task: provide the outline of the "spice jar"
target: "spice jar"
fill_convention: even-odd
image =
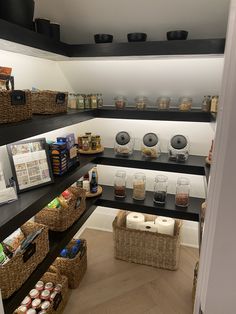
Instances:
[[[98,107],[97,102],[97,96],[94,94],[93,93],[90,97],[91,108],[94,109],[96,109]]]
[[[189,204],[190,183],[189,179],[184,177],[180,177],[177,181],[176,191],[175,202],[176,206],[185,207],[187,207]]]
[[[145,158],[155,158],[159,157],[161,152],[158,136],[154,133],[146,133],[148,134],[144,135],[141,148],[142,154]]]
[[[127,98],[123,96],[116,96],[114,99],[114,104],[115,102],[116,109],[124,109],[126,107],[127,103]]]
[[[103,106],[103,98],[102,94],[97,94],[97,106],[98,108],[102,108]]]
[[[164,205],[166,200],[167,192],[168,181],[168,177],[163,175],[159,175],[155,177],[154,192],[154,199],[153,197],[154,202],[158,204],[159,205]]]
[[[100,135],[96,135],[96,141],[97,149],[100,149],[101,147],[101,136]]]
[[[190,111],[192,106],[192,98],[188,97],[181,97],[179,100],[179,110],[182,111]]]
[[[85,136],[87,136],[90,144],[91,146],[92,134],[91,132],[87,132],[86,131]]]
[[[78,148],[81,149],[82,149],[83,137],[84,136],[78,136]]]
[[[207,112],[211,111],[210,110],[211,104],[211,96],[204,96],[204,98],[202,102],[202,111]]]
[[[91,108],[90,99],[90,95],[85,95],[84,97],[84,101],[85,109],[90,109]]]
[[[145,198],[146,190],[145,185],[146,187],[146,178],[145,174],[141,173],[136,173],[133,178],[133,199],[138,200],[144,200]]]
[[[68,107],[72,109],[76,109],[77,108],[76,99],[76,95],[71,93],[70,92],[68,99]]]
[[[217,113],[219,101],[219,96],[212,96],[211,100],[211,104],[210,111],[213,113]]]
[[[90,149],[90,143],[88,137],[89,136],[83,136],[82,139],[82,150],[87,151]]]
[[[136,109],[142,110],[147,108],[148,103],[149,102],[147,97],[139,96],[135,98],[135,101]]]
[[[125,198],[126,194],[126,172],[124,171],[117,171],[115,175],[114,184],[114,194],[116,198]]]
[[[159,97],[157,100],[157,106],[159,110],[168,110],[170,106],[170,98],[168,97]]]
[[[168,149],[169,153],[169,159],[175,161],[180,162],[184,162],[188,159],[189,153],[189,142],[187,138],[183,135],[174,135],[170,140]]]
[[[116,136],[115,140],[115,144],[114,148],[116,155],[126,156],[127,157],[133,153],[134,144],[134,140],[131,137],[128,132],[124,131],[120,131]]]
[[[81,94],[77,94],[76,100],[77,102],[77,109],[80,109],[81,110],[85,108],[84,101],[84,96]]]
[[[96,136],[92,136],[91,139],[91,149],[93,150],[97,150],[97,145]]]

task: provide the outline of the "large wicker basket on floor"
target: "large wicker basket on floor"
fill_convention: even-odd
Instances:
[[[180,250],[180,231],[182,223],[180,220],[176,220],[174,232],[174,236],[132,229],[126,228],[126,219],[127,213],[121,210],[113,222],[113,231],[115,258],[127,261],[156,267],[171,270],[176,270],[179,264]]]
[[[31,92],[29,91],[7,91],[3,90],[5,91],[0,91],[0,124],[18,122],[29,119],[32,117],[32,113]]]
[[[36,92],[32,92],[32,102],[33,114],[51,114],[64,113],[67,111],[68,93],[59,92],[51,91],[40,91]]]
[[[69,203],[68,208],[58,208],[54,209],[46,207],[42,209],[39,213],[36,214],[35,219],[36,222],[47,225],[50,230],[62,232],[66,230],[82,215],[86,208],[86,191],[80,188],[71,187],[67,189],[73,194],[73,195]],[[76,205],[79,197],[81,200],[79,206]]]
[[[57,268],[58,268],[61,274],[66,276],[68,279],[69,288],[74,289],[78,287],[87,269],[87,245],[86,240],[82,239],[81,240],[84,244],[85,250],[83,255],[81,258],[78,254],[74,259],[64,258],[58,257],[55,261],[53,265]],[[74,238],[69,244],[66,248],[70,249],[76,244],[76,240]]]
[[[14,292],[18,290],[36,268],[43,260],[49,252],[48,227],[32,222],[27,222],[20,228],[26,237],[27,236],[34,231],[38,230],[43,228],[43,230],[36,238],[32,243],[28,250],[24,253],[19,253],[4,265],[0,266],[0,287],[3,299],[9,298]]]

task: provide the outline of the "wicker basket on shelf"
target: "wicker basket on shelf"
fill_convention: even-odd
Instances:
[[[67,112],[68,93],[59,92],[53,91],[39,91],[35,92],[32,92],[32,104],[33,114],[52,114],[63,113]]]
[[[82,239],[81,240],[84,246],[84,252],[82,256],[78,255],[71,259],[58,257],[55,261],[53,265],[57,268],[58,268],[61,274],[66,276],[68,279],[69,288],[74,289],[78,287],[87,269],[87,245],[86,240]],[[76,243],[76,239],[74,239],[68,244],[67,249],[71,249]]]
[[[18,290],[29,277],[36,268],[43,260],[49,252],[48,227],[32,222],[27,222],[20,228],[26,237],[31,233],[42,228],[43,230],[35,239],[29,247],[24,253],[19,253],[15,256],[11,258],[8,262],[0,267],[0,287],[3,300],[9,298],[14,292]]]
[[[36,222],[47,225],[50,230],[62,232],[66,230],[82,215],[86,208],[86,191],[80,188],[75,187],[71,187],[67,189],[72,193],[72,197],[68,204],[68,208],[52,208],[44,207],[40,212],[36,214],[35,219]],[[78,199],[80,199],[80,203],[78,207],[77,205]]]
[[[0,124],[10,123],[23,121],[32,118],[32,111],[31,92],[29,91],[20,91],[22,90],[9,91],[1,90],[0,93]]]
[[[174,236],[140,230],[130,229],[126,227],[126,219],[127,213],[121,210],[113,222],[113,231],[115,258],[127,261],[156,267],[170,270],[174,270],[178,269],[180,253],[180,232],[182,223],[179,219],[175,221]]]

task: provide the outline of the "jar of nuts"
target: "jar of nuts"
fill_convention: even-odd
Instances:
[[[175,202],[176,206],[183,207],[188,207],[189,203],[190,186],[190,182],[188,178],[184,177],[180,177],[177,181],[176,191]]]

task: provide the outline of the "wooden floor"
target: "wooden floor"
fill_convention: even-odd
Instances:
[[[86,229],[82,236],[88,240],[88,270],[79,288],[75,290],[72,290],[69,301],[64,313],[75,314],[192,314],[192,308],[191,293],[194,267],[198,254],[196,249],[181,247],[181,259],[180,266],[178,271],[167,271],[117,260],[113,256],[113,246],[112,233]]]

